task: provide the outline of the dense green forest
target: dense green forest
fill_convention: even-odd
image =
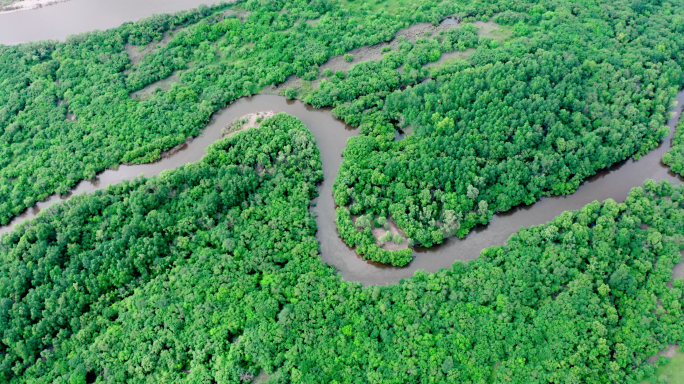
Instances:
[[[309,209],[322,178],[321,159],[312,136],[298,119],[281,113],[254,128],[212,144],[203,160],[153,177],[126,182],[54,206],[0,238],[0,383],[247,382],[263,371],[272,383],[587,383],[639,382],[656,371],[646,360],[671,343],[684,343],[684,320],[681,304],[684,280],[671,277],[684,249],[684,187],[647,181],[623,202],[594,202],[577,211],[566,212],[545,225],[522,229],[501,246],[484,250],[478,259],[432,274],[421,271],[395,285],[367,287],[341,279],[332,266],[321,263],[314,215]],[[379,248],[370,226],[392,219],[412,245],[432,246],[490,221],[494,214],[547,195],[573,193],[583,180],[616,162],[647,153],[667,135],[666,121],[674,95],[684,84],[684,4],[679,0],[399,1],[249,0],[144,19],[115,29],[70,36],[65,42],[47,41],[0,47],[0,225],[54,192],[62,194],[105,169],[158,160],[163,152],[200,134],[214,113],[235,100],[298,76],[311,90],[286,89],[287,98],[298,96],[315,107],[333,107],[333,114],[359,128],[360,136],[350,139],[334,188],[339,236],[365,258],[401,267],[411,261],[411,248],[395,252]],[[401,29],[420,22],[438,23],[451,14],[459,18],[461,25],[412,39],[401,38],[378,59],[356,63],[349,50],[389,41]],[[682,174],[683,128],[663,161]],[[506,39],[483,36],[474,22],[495,22],[506,31]],[[181,80],[170,88],[139,97],[135,93],[175,74]],[[348,70],[321,71],[319,67],[338,54],[351,63]],[[428,67],[445,53],[458,51],[466,58]],[[145,52],[137,61],[128,52]]]
[[[684,120],[680,120],[676,128],[672,141],[672,147],[663,157],[663,162],[669,166],[673,172],[684,176]]]
[[[502,24],[519,26],[515,20],[529,20],[531,25],[523,30],[512,28],[520,37],[500,46],[495,41],[482,45],[465,60],[434,70],[426,80],[401,88],[387,86],[394,74],[375,70],[372,66],[386,67],[385,59],[373,65],[359,64],[350,74],[338,87],[321,87],[308,98],[315,104],[337,106],[335,113],[344,119],[359,124],[362,135],[350,140],[335,188],[336,203],[349,207],[350,215],[391,216],[410,239],[425,246],[441,243],[446,235],[465,236],[475,225],[488,223],[494,212],[502,212],[522,203],[531,204],[544,195],[572,193],[588,176],[630,156],[639,157],[653,148],[668,134],[665,125],[672,100],[681,86],[684,42],[681,32],[683,18],[667,6],[640,13],[629,7],[614,3],[591,7],[549,9],[537,4],[524,13],[508,11],[495,15],[492,19]],[[395,129],[409,126],[414,133],[395,141]],[[330,96],[340,90],[352,97],[335,99]],[[388,80],[384,83],[369,80],[378,77]]]
[[[348,230],[356,215],[393,219],[411,243],[429,247],[452,235],[465,236],[475,225],[488,223],[493,214],[523,203],[530,204],[545,195],[571,193],[590,175],[630,156],[640,156],[656,146],[668,132],[663,123],[676,90],[683,85],[684,12],[680,3],[655,0],[573,2],[553,0],[526,3],[509,0],[469,1],[354,2],[323,0],[271,1],[251,0],[232,5],[205,7],[172,15],[160,15],[113,29],[68,37],[66,42],[47,41],[0,48],[0,224],[53,193],[66,194],[77,182],[124,163],[157,161],[163,152],[201,133],[213,113],[238,98],[281,83],[293,74],[315,85],[311,93],[299,95],[315,107],[333,106],[335,115],[360,128],[361,136],[350,141],[335,188],[336,202],[347,210],[338,212],[341,233],[346,232],[345,241],[369,258],[402,266],[411,259],[403,254],[392,255],[371,245],[369,236]],[[457,15],[462,25],[412,40],[402,39],[380,59],[358,63],[347,71],[322,72],[318,68],[334,55],[341,55],[354,48],[388,41],[402,28],[420,22],[438,23],[447,15]],[[505,28],[510,37],[504,40],[479,35],[472,21],[493,21]],[[174,74],[181,80],[170,89],[138,98],[133,94]],[[463,51],[468,58],[431,69],[423,66],[453,51]],[[152,48],[137,63],[125,48]],[[414,133],[395,141],[397,131],[407,128]],[[288,88],[288,97],[295,97],[297,90]]]
[[[684,246],[684,187],[646,181],[644,188],[634,188],[625,202],[594,202],[578,211],[566,212],[547,224],[520,230],[503,246],[485,249],[477,260],[431,274],[420,272],[396,285],[367,287],[341,280],[333,268],[320,262],[315,220],[308,208],[322,177],[320,156],[311,133],[295,118],[280,113],[255,128],[215,142],[204,159],[150,179],[127,182],[59,203],[0,239],[0,380],[15,383],[247,382],[262,370],[271,374],[269,383],[415,383],[438,382],[469,383],[635,383],[656,370],[645,359],[671,343],[684,342],[684,319],[681,306],[684,279],[669,283]]]
[[[309,79],[318,78],[318,66],[335,54],[341,54],[356,47],[388,40],[401,28],[413,22],[428,20],[439,21],[442,16],[455,11],[455,4],[432,5],[409,16],[414,7],[402,8],[400,13],[368,14],[367,6],[348,9],[328,0],[298,1],[250,1],[239,4],[246,20],[238,19],[232,9],[224,10],[225,6],[205,7],[172,15],[161,15],[102,32],[98,31],[69,37],[66,42],[45,41],[15,46],[0,46],[0,223],[7,223],[9,219],[52,193],[64,194],[80,180],[92,178],[100,171],[126,163],[138,163],[158,160],[163,151],[185,141],[187,137],[199,135],[213,113],[237,98],[253,94],[266,85],[282,83],[290,74]],[[132,93],[174,73],[179,71],[181,82],[167,92],[156,93],[140,100],[129,97]],[[129,45],[142,48],[160,41],[166,36],[172,37],[169,42],[146,55],[134,66],[125,48]],[[315,25],[304,21],[316,19]]]

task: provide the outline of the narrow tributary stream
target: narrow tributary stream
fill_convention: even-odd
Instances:
[[[601,201],[610,198],[620,202],[625,199],[631,188],[642,185],[645,179],[668,180],[674,183],[681,183],[682,179],[671,172],[661,161],[662,156],[670,147],[672,134],[658,147],[638,161],[628,160],[599,173],[589,179],[572,195],[547,197],[530,206],[517,207],[505,213],[495,215],[493,220],[486,226],[478,227],[463,239],[451,238],[442,245],[428,249],[417,249],[414,253],[415,259],[406,267],[398,268],[375,264],[362,260],[339,239],[336,228],[332,185],[341,163],[341,152],[346,146],[347,139],[357,133],[352,128],[332,116],[329,109],[315,109],[299,101],[287,101],[282,96],[258,95],[251,98],[242,98],[214,116],[213,121],[204,131],[202,136],[195,139],[179,152],[156,163],[121,167],[117,170],[108,170],[98,175],[95,180],[81,182],[71,194],[94,191],[143,174],[147,177],[158,175],[162,171],[200,160],[208,146],[221,137],[221,129],[238,117],[254,112],[266,110],[288,113],[301,119],[314,135],[321,153],[325,180],[319,187],[320,196],[314,201],[318,227],[317,238],[321,245],[322,261],[335,266],[345,280],[362,282],[367,285],[396,283],[399,279],[411,277],[416,270],[435,272],[442,268],[449,268],[457,260],[470,260],[476,258],[482,249],[503,243],[520,228],[545,223],[566,210],[575,210],[595,200]],[[69,197],[52,196],[49,200],[40,203],[13,220],[11,224],[0,228],[0,233],[8,232],[15,225],[22,221],[36,216],[40,210]],[[678,105],[668,123],[673,133],[684,103],[684,91],[677,96]]]

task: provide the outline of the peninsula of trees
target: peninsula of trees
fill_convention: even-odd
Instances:
[[[282,113],[213,144],[203,159],[151,178],[125,182],[54,206],[0,238],[0,383],[248,382],[263,372],[271,383],[511,383],[637,383],[652,376],[657,366],[646,360],[671,344],[684,344],[684,321],[681,304],[684,280],[671,277],[684,249],[684,187],[648,180],[623,202],[594,202],[577,211],[566,212],[546,224],[519,230],[504,245],[483,250],[479,258],[432,274],[421,271],[395,285],[367,287],[343,280],[332,266],[321,263],[311,202],[323,177],[320,155],[310,131],[296,118]],[[168,150],[200,134],[214,113],[241,97],[274,90],[318,108],[332,107],[332,113],[359,129],[360,135],[349,140],[334,188],[338,234],[364,258],[399,267],[412,261],[412,249],[386,250],[371,228],[395,223],[410,245],[429,247],[488,223],[495,214],[549,195],[572,194],[586,178],[624,159],[645,155],[667,136],[666,122],[675,95],[684,83],[684,1],[648,0],[433,1],[249,0],[149,18],[113,29],[71,36],[65,42],[47,41],[0,47],[0,223],[4,224],[53,193],[67,194],[73,186],[108,168],[157,161]],[[683,128],[663,161],[680,175],[684,166]],[[383,46],[377,58],[360,61],[354,48]],[[432,25],[411,38],[396,33],[421,23]],[[321,69],[335,56],[347,66],[342,70]],[[494,22],[503,33],[495,36],[481,32]],[[178,79],[166,89],[154,89],[160,80]],[[450,16],[452,27],[433,28]],[[439,62],[448,53],[460,59]]]

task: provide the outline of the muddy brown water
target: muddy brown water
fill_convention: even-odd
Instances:
[[[345,148],[348,138],[356,134],[355,130],[332,116],[330,110],[313,108],[299,101],[287,101],[284,97],[273,95],[258,95],[251,98],[242,98],[216,115],[203,134],[177,153],[156,163],[121,167],[117,170],[108,170],[98,175],[95,180],[81,182],[72,193],[90,192],[143,174],[149,177],[190,162],[198,161],[205,153],[206,148],[221,137],[221,129],[237,118],[249,113],[265,110],[288,113],[299,118],[313,133],[321,153],[325,180],[319,188],[319,197],[314,200],[313,210],[316,214],[318,227],[317,237],[321,245],[322,261],[335,266],[346,281],[359,281],[367,285],[395,283],[401,279],[410,277],[418,270],[435,272],[442,268],[449,268],[457,260],[465,261],[475,259],[483,248],[504,244],[511,235],[522,227],[544,224],[564,211],[578,209],[595,200],[601,201],[610,198],[619,202],[624,200],[632,187],[641,186],[646,179],[667,180],[678,184],[683,181],[661,162],[662,155],[669,149],[672,134],[658,147],[638,161],[630,159],[597,174],[589,179],[572,195],[547,197],[532,205],[519,207],[495,216],[489,224],[477,228],[463,239],[450,238],[442,245],[427,249],[417,248],[414,253],[415,258],[407,267],[399,268],[372,263],[362,260],[339,239],[336,228],[332,185],[341,163],[341,152]],[[14,220],[11,224],[0,228],[0,233],[8,232],[15,224],[35,216],[41,209],[69,197],[52,196],[49,200],[39,203]],[[677,96],[678,105],[673,109],[673,116],[668,123],[673,132],[684,105],[684,91]]]
[[[154,163],[128,166],[122,165],[116,170],[107,170],[101,173],[93,180],[82,181],[68,196],[54,195],[44,202],[40,202],[17,217],[9,224],[0,228],[0,233],[7,233],[17,224],[34,217],[42,210],[55,203],[68,199],[71,195],[90,192],[142,175],[148,177],[159,175],[162,171],[175,168],[184,164],[198,161],[205,155],[207,146],[221,138],[221,129],[236,119],[250,113],[266,110],[277,112],[284,112],[299,118],[310,130],[316,139],[323,161],[324,181],[319,187],[319,197],[314,200],[315,205],[312,209],[317,215],[318,232],[317,237],[322,246],[323,261],[336,265],[348,259],[353,259],[361,263],[361,269],[372,269],[377,268],[357,258],[356,254],[339,239],[336,228],[332,185],[342,160],[341,153],[346,146],[347,139],[356,134],[355,130],[340,120],[333,117],[329,109],[316,109],[299,101],[288,101],[284,97],[273,95],[258,95],[251,98],[242,98],[213,116],[213,122],[207,126],[200,137],[196,138],[175,154]],[[354,281],[354,276],[344,273],[343,277]],[[342,271],[354,271],[343,266]]]
[[[657,180],[665,179],[678,184],[683,181],[661,162],[662,155],[669,149],[672,134],[658,147],[638,161],[629,159],[591,177],[572,195],[543,198],[533,205],[517,207],[505,213],[497,214],[487,226],[478,227],[463,239],[450,238],[442,245],[428,249],[417,248],[414,253],[415,258],[407,267],[399,268],[371,263],[362,260],[339,239],[336,229],[332,185],[342,160],[341,155],[348,138],[357,133],[332,115],[329,110],[312,108],[298,101],[286,101],[282,96],[258,95],[251,98],[242,98],[214,116],[214,121],[205,128],[203,134],[177,153],[156,163],[122,167],[100,173],[95,180],[81,182],[70,194],[88,193],[142,175],[150,177],[183,164],[200,160],[209,145],[221,137],[221,129],[238,117],[257,111],[269,110],[288,113],[301,119],[316,138],[322,157],[325,180],[319,188],[320,196],[314,201],[318,227],[317,237],[321,245],[322,261],[335,266],[345,280],[362,282],[366,285],[395,283],[401,279],[410,277],[418,270],[435,272],[442,268],[449,268],[456,260],[474,260],[484,248],[502,244],[515,232],[521,228],[545,223],[566,210],[575,210],[595,200],[601,201],[610,198],[623,202],[632,187],[641,186],[648,177]],[[130,0],[74,0],[41,9],[0,15],[0,45],[45,39],[64,39],[67,35],[97,29],[105,29],[159,13],[173,12],[198,6],[208,0],[147,0],[142,2]],[[35,217],[41,210],[70,196],[51,196],[47,201],[39,203],[14,219],[9,225],[0,228],[0,233],[4,233],[23,220]],[[684,104],[684,91],[677,96],[678,103],[668,124],[673,132]],[[675,269],[681,274],[681,262]]]
[[[103,30],[120,26],[123,22],[136,21],[154,14],[172,13],[197,7],[202,4],[211,5],[215,0],[72,0],[67,2],[44,7],[39,9],[0,14],[0,44],[9,45],[32,41],[51,39],[57,39],[62,41],[69,35],[96,30]]]

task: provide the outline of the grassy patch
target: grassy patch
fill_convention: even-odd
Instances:
[[[370,13],[376,13],[383,10],[391,14],[397,14],[399,10],[411,4],[411,0],[370,0],[366,1],[362,0],[342,0],[339,2],[342,7],[353,11],[357,11],[363,9]]]
[[[684,384],[684,352],[678,351],[670,360],[670,362],[658,368],[653,377],[649,380],[645,380],[640,384],[653,383]]]

